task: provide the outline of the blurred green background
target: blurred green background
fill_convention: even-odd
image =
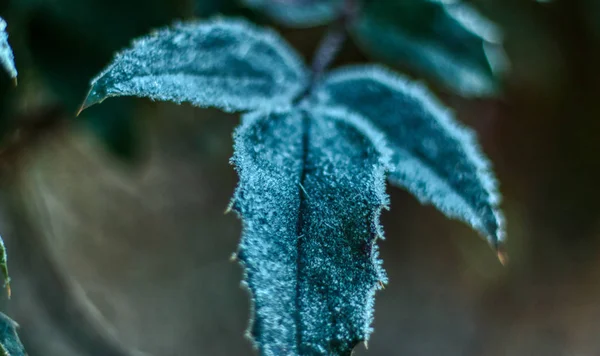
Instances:
[[[223,13],[248,17],[257,22],[269,24],[267,19],[229,0],[0,0],[0,16],[5,17],[19,72],[19,85],[15,88],[5,73],[0,73],[0,232],[7,242],[14,298],[0,302],[4,311],[21,324],[21,337],[31,356],[114,355],[253,355],[250,343],[243,337],[249,314],[248,294],[240,286],[242,268],[228,260],[239,240],[240,223],[233,214],[223,215],[237,179],[228,161],[232,153],[231,133],[239,118],[216,111],[130,98],[111,99],[74,117],[92,79],[129,40],[177,20]],[[503,93],[496,98],[466,99],[426,82],[456,113],[458,118],[476,130],[500,180],[508,226],[510,264],[503,268],[485,242],[467,227],[418,202],[404,191],[389,187],[392,209],[382,215],[387,238],[379,244],[391,284],[377,295],[375,330],[367,349],[359,345],[357,355],[600,355],[600,138],[600,2],[596,0],[472,0],[476,7],[501,26],[511,69],[502,79]],[[277,29],[309,60],[325,30],[325,26],[311,29]],[[334,65],[371,61],[351,42],[346,43]]]

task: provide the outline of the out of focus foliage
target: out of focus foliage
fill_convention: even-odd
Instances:
[[[408,68],[416,70],[418,74],[434,79],[462,95],[469,96],[487,96],[498,94],[501,70],[505,63],[502,47],[502,33],[498,27],[483,16],[469,4],[462,1],[415,0],[390,0],[386,1],[360,0],[244,0],[248,5],[267,14],[277,22],[285,26],[306,27],[342,20],[358,45],[375,58],[400,68]]]

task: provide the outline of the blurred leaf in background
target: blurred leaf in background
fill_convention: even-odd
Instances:
[[[422,76],[434,80],[460,95],[478,97],[492,96],[499,93],[501,73],[507,68],[507,60],[502,47],[502,34],[499,28],[470,5],[460,1],[451,2],[432,0],[363,0],[243,0],[253,9],[264,13],[276,22],[290,27],[301,28],[327,24],[345,14],[349,32],[365,53],[398,69],[414,71],[417,76]]]
[[[358,17],[352,26],[351,32],[358,45],[375,58],[397,67],[408,67],[420,76],[433,79],[464,96],[487,96],[497,94],[499,89],[499,80],[495,65],[501,66],[503,62],[500,46],[502,38],[498,28],[469,5],[462,3],[447,3],[425,0],[409,0],[407,1],[367,1],[359,12]]]
[[[343,8],[345,0],[240,0],[250,8],[264,13],[275,22],[287,26],[297,28],[303,28],[317,26],[326,24],[334,20],[339,14]]]
[[[26,353],[17,333],[16,330],[18,328],[18,324],[3,313],[0,313],[0,355],[5,356],[26,356]]]

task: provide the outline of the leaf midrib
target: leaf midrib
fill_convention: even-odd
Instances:
[[[304,189],[306,174],[306,168],[310,143],[310,119],[303,112],[302,117],[302,162],[301,160],[302,168],[300,174],[300,180],[298,188],[299,200],[299,213],[296,231],[297,236],[296,249],[296,277],[295,300],[295,310],[294,317],[296,325],[296,347],[299,355],[302,341],[302,333],[300,329],[302,320],[301,310],[300,289],[300,281],[302,254],[303,250],[302,248],[303,240],[304,212],[306,205],[307,194]]]

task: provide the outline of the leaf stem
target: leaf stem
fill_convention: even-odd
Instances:
[[[341,6],[338,18],[330,25],[328,30],[322,39],[313,57],[312,66],[312,82],[313,84],[320,79],[342,48],[344,43],[348,36],[346,28],[349,23],[353,21],[358,11],[358,0],[345,0]]]

